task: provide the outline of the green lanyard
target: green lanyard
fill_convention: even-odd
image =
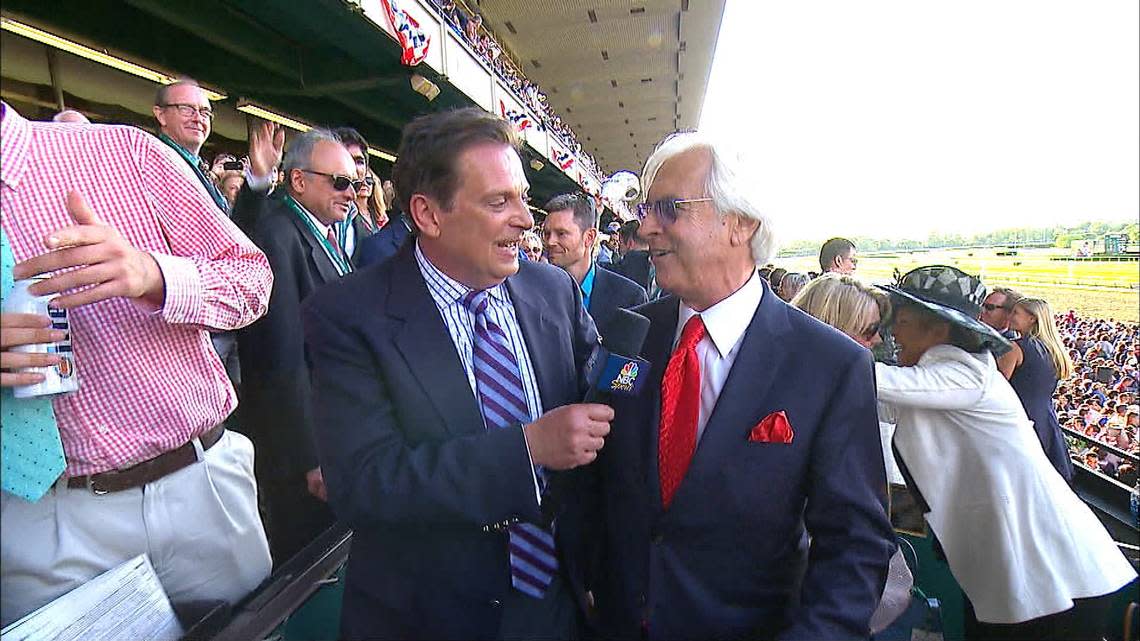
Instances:
[[[291,196],[286,195],[284,200],[294,213],[306,226],[322,247],[341,277],[353,271],[351,265],[342,252],[333,247],[325,235],[322,235],[309,216]]]

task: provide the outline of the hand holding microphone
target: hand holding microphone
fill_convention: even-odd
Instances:
[[[626,310],[618,310],[606,329],[601,345],[596,348],[586,363],[585,380],[589,387],[582,403],[564,406],[546,413],[533,423],[523,426],[534,464],[557,470],[565,470],[593,462],[604,445],[604,438],[609,432],[614,413],[610,405],[615,397],[638,395],[649,372],[649,364],[633,355],[639,354],[649,328],[649,320],[640,315]]]

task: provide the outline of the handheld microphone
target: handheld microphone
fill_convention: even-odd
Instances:
[[[582,402],[610,404],[614,397],[633,397],[640,393],[645,381],[649,377],[650,365],[647,361],[638,358],[649,329],[650,323],[646,316],[624,309],[618,309],[608,322],[600,345],[596,347],[587,362],[585,369],[586,381],[589,387]]]

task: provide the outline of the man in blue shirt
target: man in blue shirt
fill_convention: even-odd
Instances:
[[[582,289],[584,305],[593,318],[603,336],[610,318],[618,308],[629,308],[647,302],[646,292],[636,283],[616,273],[598,268],[593,260],[593,249],[598,233],[592,202],[583,194],[564,194],[553,197],[544,208],[548,213],[544,226],[544,242],[551,263],[567,271]]]

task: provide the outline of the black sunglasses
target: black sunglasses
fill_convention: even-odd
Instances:
[[[366,176],[363,180],[364,184],[370,187],[374,186],[374,178],[371,176]]]
[[[998,309],[1002,309],[1005,307],[1002,305],[992,304],[988,303],[984,303],[983,308],[988,311],[994,311]]]
[[[347,176],[326,173],[305,169],[301,170],[307,173],[324,176],[329,178],[333,188],[337,191],[345,191],[351,187],[354,191],[360,190],[364,185],[366,181],[351,178]]]
[[[706,198],[682,199],[663,199],[649,203],[642,203],[637,205],[635,211],[636,218],[640,222],[644,222],[651,212],[656,216],[659,222],[663,225],[669,225],[676,221],[677,217],[677,209],[678,205],[683,205],[702,202],[712,202],[712,198],[704,197]]]

